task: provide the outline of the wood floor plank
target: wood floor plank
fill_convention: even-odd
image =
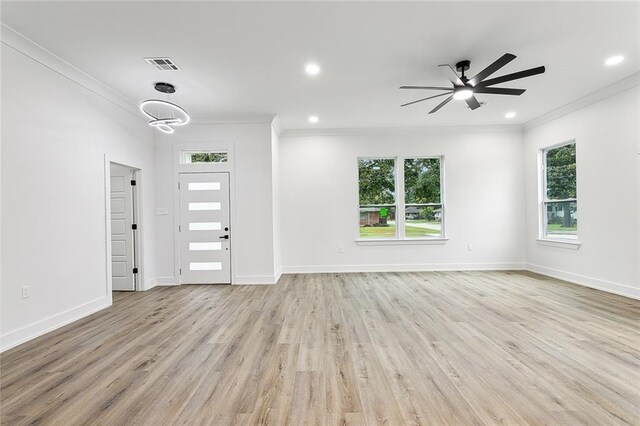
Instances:
[[[13,424],[271,425],[327,425],[636,424],[640,422],[640,302],[526,272],[501,271],[495,272],[361,273],[285,275],[276,286],[188,286],[157,288],[143,293],[114,293],[114,306],[5,352],[0,357],[0,423]]]

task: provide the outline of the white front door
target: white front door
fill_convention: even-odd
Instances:
[[[180,209],[180,262],[181,284],[231,284],[230,222],[229,199],[229,173],[181,173],[179,179]]]
[[[128,167],[111,163],[110,168],[111,233],[111,251],[112,285],[113,290],[135,291],[134,259],[135,247],[133,224],[134,213],[132,183],[134,170]]]

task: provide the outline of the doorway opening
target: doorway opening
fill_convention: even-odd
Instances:
[[[138,264],[139,254],[138,220],[139,216],[137,186],[137,176],[139,170],[125,165],[111,162],[109,166],[110,172],[110,219],[111,229],[110,233],[111,255],[111,271],[112,291],[135,291],[140,288]]]

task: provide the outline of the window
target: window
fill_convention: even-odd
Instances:
[[[575,141],[567,144],[546,149],[542,151],[542,199],[541,226],[543,238],[568,239],[577,239],[576,156],[576,146]]]
[[[401,168],[396,168],[396,159],[380,158],[362,158],[358,159],[359,185],[359,239],[424,239],[444,236],[444,207],[442,193],[442,159],[438,157],[398,159]]]
[[[442,237],[443,207],[441,197],[441,183],[440,158],[412,158],[404,160],[405,234],[406,238]]]
[[[358,165],[359,175],[359,201],[360,229],[359,234],[361,238],[397,238],[396,219],[396,184],[395,159],[359,159]]]
[[[228,160],[228,153],[225,151],[183,151],[181,156],[182,164],[205,163],[226,163]]]

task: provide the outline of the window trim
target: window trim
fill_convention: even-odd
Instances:
[[[357,200],[356,209],[357,211],[358,237],[355,241],[369,241],[373,240],[378,241],[396,241],[399,239],[398,210],[398,202],[399,194],[398,177],[399,173],[398,162],[398,157],[392,156],[359,156],[356,161],[357,183],[358,181],[357,190]],[[379,204],[366,204],[361,205],[359,196],[360,192],[359,183],[359,171],[358,167],[361,160],[394,160],[394,204],[387,204],[383,203]],[[374,239],[360,238],[360,207],[379,206],[394,207],[396,216],[396,223],[395,236],[392,238],[378,238]]]
[[[355,240],[358,245],[389,245],[412,244],[445,244],[448,240],[446,232],[446,226],[445,167],[445,155],[405,155],[403,156],[357,156],[356,161],[357,184],[356,187],[357,237]],[[395,207],[396,217],[396,228],[395,237],[391,238],[360,238],[360,215],[359,182],[358,165],[361,160],[381,160],[383,159],[394,159],[395,204],[389,207]],[[405,198],[404,161],[408,159],[440,159],[440,204],[436,203],[414,203],[408,205],[432,205],[441,206],[442,215],[441,224],[442,231],[440,235],[432,237],[407,237],[405,226],[405,212],[407,204]]]
[[[541,244],[558,247],[573,246],[580,246],[579,235],[577,230],[574,238],[567,238],[566,235],[558,234],[548,234],[547,229],[548,224],[547,209],[547,204],[551,203],[566,202],[575,202],[577,207],[578,202],[577,193],[575,198],[551,200],[547,199],[547,160],[546,153],[551,150],[565,146],[574,144],[576,153],[576,193],[577,191],[577,147],[576,138],[544,147],[539,150],[538,161],[539,180],[538,199],[538,209],[539,213],[538,228],[538,236],[537,241]],[[550,243],[559,243],[557,244],[548,244]]]
[[[194,165],[204,164],[211,165],[216,165],[225,164],[230,162],[230,153],[228,149],[184,149],[180,151],[180,155],[179,159],[181,165],[189,166]],[[193,162],[189,161],[193,154],[211,154],[213,153],[222,154],[226,154],[226,161],[210,162]]]

